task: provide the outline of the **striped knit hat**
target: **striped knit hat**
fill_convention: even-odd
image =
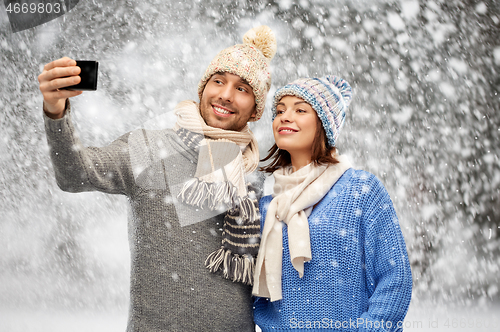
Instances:
[[[273,121],[276,116],[276,107],[278,102],[285,96],[289,95],[298,97],[310,104],[317,114],[321,121],[327,136],[329,146],[335,147],[340,131],[344,123],[346,112],[352,97],[352,90],[350,85],[344,80],[335,76],[330,75],[320,78],[301,78],[294,81],[277,90],[274,96],[274,100],[272,108],[273,116]]]
[[[256,118],[252,118],[248,121],[258,121],[261,117],[265,106],[266,96],[269,91],[271,84],[270,62],[276,52],[277,46],[274,34],[270,28],[266,26],[259,26],[248,31],[243,38],[243,44],[234,45],[219,52],[209,65],[198,86],[198,93],[201,100],[206,83],[216,72],[227,72],[237,75],[247,81],[252,88],[255,96],[256,108]]]

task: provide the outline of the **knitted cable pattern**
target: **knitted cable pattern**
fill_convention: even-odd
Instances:
[[[349,169],[339,180],[314,210],[309,218],[312,260],[305,264],[304,278],[300,278],[290,262],[287,228],[283,224],[282,300],[273,302],[265,298],[256,298],[254,302],[254,321],[264,331],[330,330],[353,331],[402,331],[403,320],[407,312],[411,296],[412,282],[410,266],[403,237],[391,199],[380,181],[372,174],[362,171]],[[260,200],[260,209],[262,213],[261,223],[264,222],[271,196],[267,196]]]
[[[273,174],[275,181],[273,189],[273,199],[269,206],[264,229],[262,231],[262,244],[260,248],[256,265],[256,274],[253,292],[255,296],[267,297],[274,301],[281,299],[281,287],[282,233],[280,225],[281,220],[287,225],[289,240],[293,244],[290,253],[292,264],[301,277],[304,271],[304,263],[311,259],[308,218],[315,204],[319,202],[346,170],[350,168],[350,161],[344,156],[337,156],[338,163],[334,165],[324,165],[316,166],[312,163],[292,173],[290,168],[277,169]]]

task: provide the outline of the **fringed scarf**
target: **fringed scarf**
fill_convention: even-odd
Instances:
[[[283,245],[281,220],[287,225],[288,231],[290,258],[293,266],[302,279],[304,272],[304,263],[312,259],[310,241],[308,218],[312,211],[314,205],[320,201],[348,168],[350,168],[350,164],[346,157],[338,156],[339,164],[316,166],[312,163],[293,173],[289,167],[276,170],[273,174],[275,179],[273,199],[268,207],[259,251],[255,269],[253,295],[270,298],[272,302],[282,298],[282,284],[281,286]]]
[[[196,173],[194,178],[185,183],[178,196],[183,203],[203,209],[227,211],[224,218],[223,237],[221,248],[215,251],[208,256],[205,262],[206,267],[214,273],[221,269],[225,278],[251,285],[253,281],[254,267],[254,258],[257,254],[260,240],[260,227],[258,205],[254,189],[248,186],[244,177],[258,168],[259,154],[257,142],[247,125],[239,132],[220,129],[208,126],[200,115],[198,104],[192,101],[185,101],[178,104],[175,109],[177,120],[174,129],[185,144],[198,150],[198,161]]]

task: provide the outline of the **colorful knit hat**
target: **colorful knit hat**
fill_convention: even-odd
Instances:
[[[266,26],[259,26],[248,31],[243,38],[243,44],[234,45],[219,52],[209,65],[199,84],[198,89],[199,98],[201,99],[207,81],[217,72],[226,72],[237,75],[247,81],[252,88],[255,96],[256,108],[256,118],[252,118],[248,121],[256,121],[261,118],[265,105],[266,97],[271,85],[270,62],[276,52],[277,44],[274,34],[270,28]]]
[[[276,107],[278,102],[285,96],[289,95],[298,97],[310,104],[317,114],[321,121],[327,136],[329,146],[335,147],[339,133],[345,121],[346,112],[352,97],[352,88],[344,79],[330,75],[320,78],[301,78],[294,81],[277,90],[275,94],[272,109],[273,114],[272,119],[276,118]]]

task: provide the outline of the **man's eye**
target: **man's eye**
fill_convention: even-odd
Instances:
[[[221,79],[214,77],[213,79],[212,77],[212,82],[216,83],[217,84],[221,84],[223,83]]]

